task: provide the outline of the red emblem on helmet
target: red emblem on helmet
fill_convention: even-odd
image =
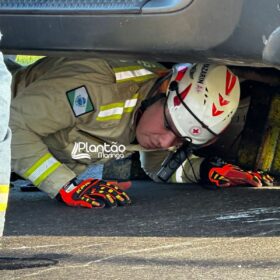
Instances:
[[[219,95],[219,101],[221,106],[224,106],[229,104],[230,102],[224,99],[220,93]]]
[[[221,111],[217,109],[215,104],[213,102],[212,109],[212,116],[218,116],[224,112],[225,111]]]
[[[199,127],[193,127],[190,129],[190,133],[193,135],[200,135],[201,133],[201,128]]]

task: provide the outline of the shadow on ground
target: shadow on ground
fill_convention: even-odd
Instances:
[[[43,192],[25,193],[16,188],[11,191],[4,236],[22,236],[27,235],[34,236],[38,235],[45,236],[107,236],[158,237],[162,236],[169,237],[183,237],[187,236],[200,237],[252,236],[266,235],[278,236],[280,232],[280,207],[279,203],[280,191],[279,187],[258,189],[250,188],[238,188],[213,191],[204,189],[197,185],[175,185],[158,184],[148,181],[135,181],[132,188],[128,192],[134,204],[128,207],[120,207],[112,209],[94,209],[72,208],[49,198]]]

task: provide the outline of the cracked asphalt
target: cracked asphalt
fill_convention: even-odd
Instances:
[[[257,189],[243,187],[213,191],[204,189],[197,185],[175,185],[158,184],[148,181],[134,181],[132,187],[128,192],[132,199],[134,205],[112,209],[95,210],[71,208],[49,198],[43,192],[21,192],[17,186],[11,190],[4,236],[1,241],[0,260],[0,276],[2,280],[9,279],[128,279],[274,279],[280,279],[280,187],[261,188]]]

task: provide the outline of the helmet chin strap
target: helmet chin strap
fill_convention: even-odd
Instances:
[[[158,93],[158,94],[150,98],[143,101],[142,102],[140,108],[140,109],[142,113],[149,107],[159,100],[163,98],[166,98],[166,95],[163,93]]]
[[[170,78],[172,75],[172,71],[171,71],[163,77],[158,79],[151,89],[148,95],[150,97],[142,101],[140,108],[140,111],[143,113],[146,109],[159,100],[163,98],[166,98],[166,94],[164,93],[159,93],[158,91],[160,88],[163,82]]]
[[[217,134],[212,130],[203,122],[196,116],[190,108],[186,105],[181,96],[179,93],[178,87],[178,83],[176,81],[172,81],[169,87],[169,91],[175,91],[177,96],[187,111],[200,123],[202,127],[206,129],[212,134],[216,137],[219,135]]]

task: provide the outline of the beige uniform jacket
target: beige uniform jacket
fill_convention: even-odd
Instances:
[[[147,96],[158,77],[158,72],[165,69],[158,63],[139,61],[107,60],[92,58],[45,58],[25,69],[21,69],[13,75],[13,96],[10,125],[13,132],[12,145],[12,169],[54,198],[62,186],[81,172],[90,164],[104,162],[110,159],[110,153],[101,155],[94,147],[101,147],[105,143],[115,147],[122,147],[121,151],[126,156],[135,151],[140,151],[142,165],[147,174],[156,181],[157,179],[155,175],[166,155],[166,151],[146,151],[139,145],[130,144],[135,140],[136,113],[141,103]],[[173,176],[173,181],[189,181],[182,175],[182,171],[178,170],[178,173]],[[113,154],[119,152],[114,149]]]

